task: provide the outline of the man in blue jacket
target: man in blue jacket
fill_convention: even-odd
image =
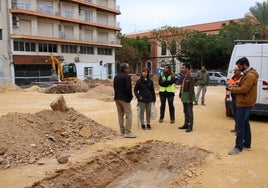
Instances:
[[[132,114],[131,101],[133,97],[132,91],[132,87],[131,78],[129,75],[130,69],[129,65],[126,63],[122,63],[120,66],[120,73],[119,73],[115,76],[113,84],[114,88],[114,98],[116,105],[118,114],[118,118],[120,129],[121,135],[122,135],[126,138],[135,138],[136,136],[131,132],[132,122]],[[124,115],[125,117],[125,124],[124,122]]]

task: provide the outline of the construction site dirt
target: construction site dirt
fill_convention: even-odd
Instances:
[[[224,97],[226,89],[222,86],[209,86],[206,97],[206,106],[194,105],[194,127],[193,132],[187,133],[177,128],[183,124],[184,118],[181,101],[178,96],[179,86],[176,86],[175,109],[176,117],[175,124],[169,124],[168,108],[163,123],[159,123],[157,118],[151,122],[152,130],[142,130],[137,124],[136,105],[137,101],[134,97],[132,101],[133,117],[132,130],[138,138],[125,138],[120,135],[115,104],[113,100],[113,94],[112,81],[99,82],[95,81],[93,87],[89,87],[83,92],[79,91],[62,93],[55,92],[49,93],[44,92],[45,88],[34,86],[27,89],[22,89],[10,84],[0,84],[0,187],[91,187],[126,187],[130,188],[153,187],[201,187],[208,188],[217,187],[221,188],[230,187],[268,187],[268,166],[266,162],[268,151],[267,143],[268,139],[268,130],[267,117],[252,117],[251,121],[252,135],[252,150],[233,156],[228,155],[228,151],[234,147],[235,135],[229,131],[234,127],[233,119],[225,116]],[[65,112],[53,111],[49,105],[59,96],[63,96],[69,109]],[[159,112],[160,101],[157,95],[156,105]]]

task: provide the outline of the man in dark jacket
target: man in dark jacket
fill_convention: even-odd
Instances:
[[[194,84],[195,86],[194,79],[190,72],[190,64],[186,63],[182,65],[182,72],[183,72],[185,76],[182,82],[182,83],[179,95],[183,104],[184,118],[184,125],[178,128],[181,129],[186,129],[186,132],[191,132],[193,128],[193,104],[195,96],[194,93]]]
[[[133,97],[132,92],[132,88],[131,77],[127,74],[130,72],[130,68],[128,64],[123,62],[120,66],[120,73],[119,73],[115,76],[113,85],[114,87],[114,98],[116,105],[118,114],[118,118],[120,129],[121,135],[122,135],[127,138],[135,138],[136,136],[131,132],[132,120],[132,114],[131,101]],[[124,117],[125,116],[126,121],[124,124]]]
[[[151,108],[153,104],[156,100],[156,97],[154,88],[154,84],[150,77],[149,69],[148,68],[144,68],[143,67],[142,72],[140,79],[136,82],[134,89],[134,92],[137,99],[139,103],[140,107],[140,120],[142,128],[142,129],[146,130],[146,128],[150,130],[151,130],[150,120],[151,120],[150,114],[151,112]],[[145,126],[144,119],[144,112],[146,112],[146,120],[147,126]]]

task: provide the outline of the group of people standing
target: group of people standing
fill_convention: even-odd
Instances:
[[[249,116],[251,109],[255,103],[257,94],[257,86],[258,74],[255,69],[250,67],[248,59],[244,57],[240,59],[236,62],[237,67],[235,70],[236,74],[233,78],[233,83],[228,85],[227,89],[232,93],[236,136],[236,143],[234,148],[228,154],[233,155],[241,152],[244,148],[249,149],[251,148],[251,133],[249,121]],[[183,105],[184,120],[184,124],[177,128],[183,129],[187,132],[191,132],[193,129],[193,122],[194,118],[193,111],[193,104],[198,104],[199,96],[202,91],[201,101],[201,105],[205,105],[205,95],[209,81],[209,75],[204,66],[202,66],[201,70],[198,74],[197,81],[197,91],[196,96],[194,89],[195,81],[190,71],[190,64],[184,63],[182,66],[182,71],[184,76],[179,93],[179,97]],[[137,136],[131,131],[132,121],[132,112],[130,103],[133,97],[131,79],[129,75],[130,68],[127,63],[122,63],[120,66],[120,73],[117,74],[114,79],[114,98],[116,105],[118,114],[118,118],[121,135],[127,138],[134,138]],[[150,73],[148,68],[143,68],[140,78],[136,83],[134,89],[134,93],[140,105],[140,119],[142,130],[151,129],[150,119],[151,107],[156,101],[155,91],[153,82],[150,78]],[[160,107],[160,114],[159,123],[163,123],[165,114],[166,101],[168,102],[170,123],[173,124],[175,121],[175,109],[173,104],[175,95],[175,75],[172,71],[170,65],[165,65],[163,72],[160,76],[158,81],[160,88],[159,87]],[[146,125],[145,123],[144,112],[146,115]]]
[[[115,76],[113,86],[114,84],[114,99],[116,104],[118,115],[118,119],[121,135],[127,138],[135,138],[136,136],[132,131],[131,133],[132,119],[131,101],[133,97],[132,90],[131,76],[129,76],[130,68],[127,63],[122,63],[120,66],[120,72]],[[143,68],[140,78],[136,83],[134,87],[134,93],[139,103],[140,107],[140,116],[141,128],[145,130],[152,128],[150,123],[151,119],[150,117],[152,104],[156,103],[156,98],[154,86],[152,79],[150,79],[150,73],[148,68]],[[167,64],[164,67],[163,73],[160,76],[158,81],[160,88],[159,87],[160,107],[160,114],[159,123],[163,123],[164,118],[165,114],[166,105],[166,101],[168,102],[170,121],[172,125],[175,121],[175,109],[174,105],[175,89],[175,74],[171,71],[171,66]],[[182,82],[182,86],[180,90],[179,96],[183,104],[183,110],[185,118],[184,124],[178,129],[186,129],[186,132],[191,132],[193,129],[193,103],[195,98],[194,87],[194,79],[190,73],[190,64],[185,63],[182,67],[182,70],[185,76]],[[146,116],[146,122],[145,120],[144,113]]]

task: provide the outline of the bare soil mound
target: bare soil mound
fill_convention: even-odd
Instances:
[[[111,139],[116,135],[115,131],[100,124],[71,108],[66,112],[55,111],[47,110],[43,110],[34,114],[10,113],[1,117],[0,120],[0,169],[3,168],[15,167],[22,164],[29,164],[38,162],[42,158],[54,157],[58,155],[69,155],[74,151],[79,150],[83,145],[95,143],[105,139]]]
[[[38,182],[34,183],[33,187],[39,188],[42,187],[50,188],[55,187],[61,188],[62,187],[106,187],[110,188],[127,187],[137,188],[142,187],[178,187],[185,186],[191,177],[198,176],[201,174],[192,168],[205,164],[205,158],[210,154],[207,151],[196,148],[191,148],[177,144],[157,141],[146,141],[148,142],[138,144],[130,148],[123,147],[107,151],[103,150],[87,161],[73,166],[68,169],[60,170]]]
[[[80,96],[83,98],[95,99],[99,99],[107,101],[113,101],[114,95],[114,90],[112,86],[107,86],[102,84],[100,85],[99,85],[95,87],[90,89],[85,93],[84,93]]]
[[[44,90],[44,93],[54,94],[58,94],[71,93],[84,92],[88,91],[89,87],[86,83],[80,80],[76,80],[74,81],[63,81],[57,84],[55,84],[49,87]]]
[[[25,91],[30,92],[34,91],[43,92],[42,88],[38,87],[40,86],[34,85],[28,88],[22,90]]]
[[[19,91],[23,90],[14,84],[10,83],[2,83],[4,84],[0,84],[0,93],[8,92]]]
[[[100,85],[111,86],[113,85],[113,80],[108,80],[110,79],[105,80],[95,79],[88,78],[83,81],[90,87],[88,88],[94,88]]]
[[[55,84],[49,87],[44,90],[44,93],[57,94],[72,93],[83,92],[87,92],[90,88],[94,88],[101,85],[110,86],[114,85],[112,84],[114,83],[110,80],[91,79],[87,79],[83,81],[82,81],[78,79],[77,80],[71,81],[63,81],[57,84]]]

